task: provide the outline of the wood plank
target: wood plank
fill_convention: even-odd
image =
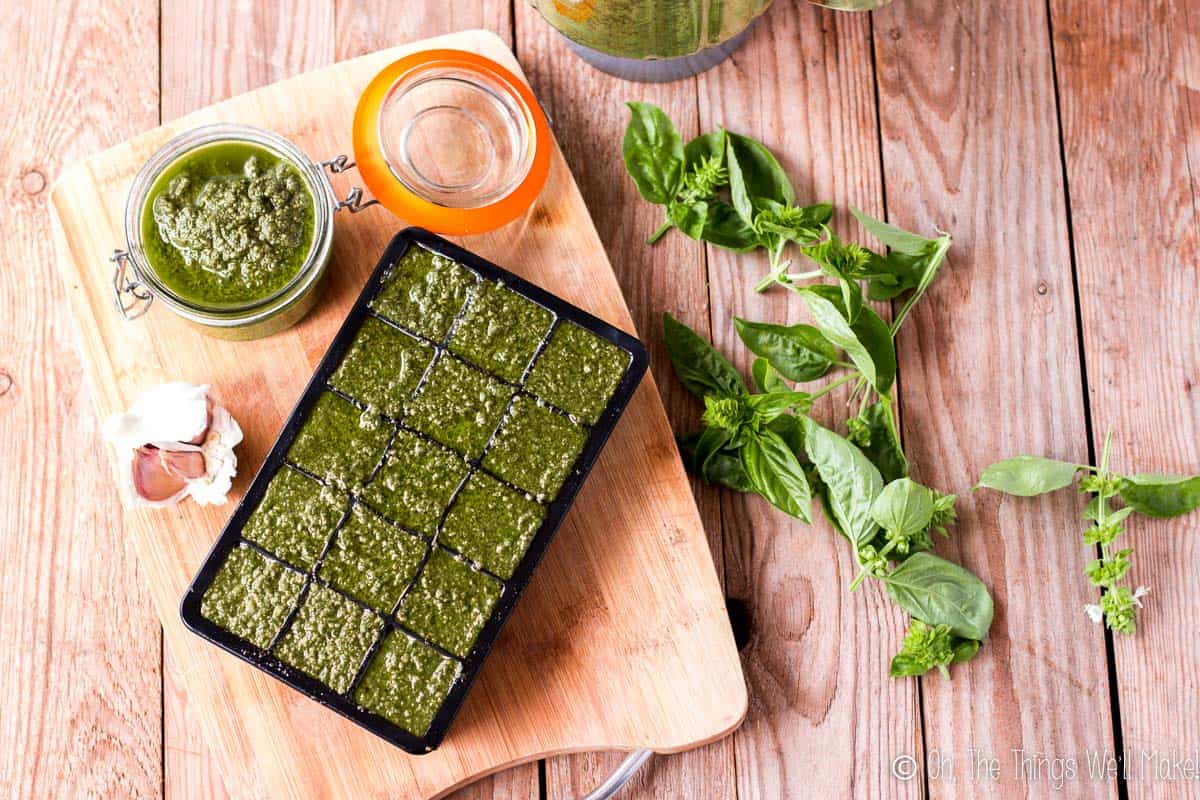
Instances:
[[[1092,426],[1097,443],[1109,429],[1115,432],[1114,469],[1130,472],[1157,471],[1195,473],[1200,470],[1200,342],[1195,332],[1200,306],[1197,265],[1200,254],[1200,214],[1197,210],[1200,171],[1200,9],[1186,1],[1084,3],[1077,0],[1054,0],[1051,10]],[[1123,745],[1132,755],[1129,797],[1159,797],[1168,785],[1154,779],[1153,764],[1137,760],[1142,753],[1192,752],[1200,738],[1200,698],[1195,683],[1200,657],[1194,644],[1200,610],[1194,565],[1200,557],[1200,521],[1195,516],[1169,521],[1137,520],[1128,526],[1135,551],[1130,582],[1151,587],[1136,636],[1114,638]],[[1200,797],[1195,782],[1170,784],[1173,796]]]
[[[157,122],[157,3],[139,0],[108,9],[103,3],[44,3],[6,11],[0,41],[6,71],[0,94],[5,111],[0,120],[0,234],[6,244],[0,262],[0,446],[0,532],[0,636],[7,656],[0,674],[0,751],[0,797],[155,797],[161,786],[159,631],[137,567],[125,548],[121,510],[107,475],[91,467],[106,458],[90,403],[61,282],[49,279],[44,268],[55,258],[48,208],[50,191],[64,163],[91,154]],[[94,79],[97,73],[129,75],[119,88]]]
[[[289,0],[282,4],[265,0],[233,4],[219,0],[182,0],[163,5],[161,25],[162,43],[160,109],[163,123],[221,100],[332,62],[333,58],[333,0]],[[186,662],[187,653],[176,654],[164,639],[164,697],[163,704],[164,778],[163,793],[166,798],[223,798],[229,795],[205,745],[198,719],[187,711],[187,694],[174,678]],[[173,47],[176,42],[193,42],[195,46]]]
[[[650,350],[652,371],[659,379],[658,388],[677,433],[697,426],[700,412],[696,401],[671,376],[670,362],[661,344],[662,312],[668,310],[702,332],[709,330],[704,251],[682,237],[671,236],[652,249],[644,241],[661,221],[661,211],[642,200],[624,170],[619,148],[628,116],[624,101],[640,100],[659,104],[680,126],[685,139],[695,135],[697,113],[694,78],[665,85],[627,83],[590,68],[568,49],[566,42],[527,2],[516,3],[517,52],[536,93],[552,119],[556,134],[613,265],[636,324]],[[656,757],[621,796],[630,798],[683,797],[717,800],[734,797],[732,742],[728,739],[688,753]],[[555,758],[547,763],[547,798],[581,797],[597,785],[624,759],[624,753],[593,754]],[[723,564],[718,492],[693,480],[693,487],[719,572]]]
[[[1030,778],[1013,766],[1013,751],[1075,758],[1110,743],[1111,722],[1103,635],[1080,609],[1093,595],[1081,570],[1094,555],[1079,543],[1078,499],[1067,492],[1034,501],[968,491],[984,467],[995,459],[1026,452],[1082,461],[1087,455],[1064,190],[1062,186],[1046,7],[1036,0],[917,0],[894,4],[873,17],[888,220],[923,233],[944,227],[956,237],[947,266],[897,340],[903,384],[903,428],[916,479],[959,494],[959,525],[938,551],[970,568],[988,584],[996,601],[995,622],[982,654],[947,681],[935,675],[922,680],[926,749],[958,765],[958,781],[929,779],[929,794],[941,797],[1041,794],[1051,789],[1046,770]],[[968,748],[1002,760],[999,780],[967,780]],[[1088,783],[1089,796],[1111,796],[1115,784]]]
[[[247,794],[278,796],[438,795],[484,773],[551,753],[649,746],[670,753],[720,737],[738,725],[745,708],[744,686],[710,554],[652,377],[646,376],[496,649],[449,737],[437,752],[416,759],[402,753],[211,647],[191,647],[181,675],[225,775],[235,774]],[[247,434],[240,453],[244,482],[260,459],[396,223],[379,208],[339,220],[332,264],[315,314],[291,331],[241,347],[204,336],[166,312],[152,313],[130,325],[115,317],[107,300],[108,278],[85,256],[116,236],[127,184],[138,165],[165,140],[184,128],[221,119],[273,125],[312,154],[346,150],[345,122],[362,86],[383,66],[410,50],[397,48],[328,67],[211,107],[118,147],[71,170],[53,193],[53,209],[69,233],[59,265],[69,280],[71,308],[82,330],[101,414],[126,406],[141,388],[163,378],[165,364],[174,374],[211,379]],[[471,247],[625,329],[635,328],[580,196],[557,149],[539,207],[523,222],[469,242]],[[229,510],[184,504],[170,511],[128,514],[129,535],[152,576],[152,594],[168,638],[195,645],[178,620],[178,599]],[[500,38],[479,30],[410,46],[455,46],[480,51],[516,70],[520,68]]]
[[[411,3],[399,4],[386,0],[336,0],[336,29],[335,44],[337,60],[351,58],[409,40],[462,30],[481,28],[491,30],[512,47],[512,17],[510,0],[478,0],[428,4]],[[485,800],[489,798],[538,798],[541,790],[538,764],[530,763],[482,779],[450,796],[449,800]]]
[[[810,527],[789,519],[757,497],[730,495],[725,504],[727,592],[746,601],[752,620],[751,642],[743,654],[753,702],[747,722],[735,735],[739,799],[791,797],[916,796],[919,786],[895,783],[888,772],[891,755],[905,753],[921,758],[916,683],[887,679],[888,660],[903,635],[902,617],[878,587],[869,583],[853,595],[847,589],[857,570],[853,555],[821,517]],[[707,131],[719,124],[759,139],[778,154],[802,202],[834,201],[838,210],[834,225],[847,234],[858,233],[847,205],[880,214],[881,196],[869,16],[828,12],[805,3],[776,4],[754,30],[747,45],[726,62],[700,78],[701,127]],[[752,287],[767,268],[765,255],[741,256],[710,247],[714,340],[747,373],[751,357],[735,334],[731,316],[791,324],[806,317],[799,297],[780,289],[759,296]],[[838,391],[817,406],[813,414],[828,425],[843,422],[846,392]],[[838,757],[831,757],[830,743],[837,742]]]

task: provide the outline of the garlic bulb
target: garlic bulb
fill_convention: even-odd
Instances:
[[[242,439],[242,431],[227,410],[212,401],[208,386],[177,382],[158,384],[143,392],[127,413],[111,415],[104,423],[102,436],[116,448],[127,494],[135,505],[163,506],[175,504],[189,495],[200,505],[217,505],[225,502],[238,466],[234,448]]]

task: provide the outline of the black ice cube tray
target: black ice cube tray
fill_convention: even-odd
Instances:
[[[188,589],[181,606],[181,617],[190,630],[410,753],[421,754],[435,749],[442,741],[489,652],[647,368],[647,354],[641,342],[541,288],[421,228],[408,228],[398,233],[389,244],[240,503]],[[326,543],[324,551],[310,570],[302,570],[242,536],[244,526],[263,498],[268,485],[279,469],[297,469],[285,458],[319,396],[330,389],[329,381],[367,318],[373,316],[395,327],[405,329],[369,308],[394,266],[410,248],[419,246],[468,267],[479,279],[497,282],[551,312],[554,321],[539,343],[531,364],[518,382],[505,381],[522,397],[524,381],[558,325],[568,320],[629,354],[629,364],[603,412],[593,425],[582,425],[587,434],[583,448],[558,493],[545,505],[545,517],[510,578],[504,579],[473,563],[468,566],[502,583],[499,598],[465,659],[401,625],[397,618],[403,599],[417,581],[420,569],[409,582],[391,613],[382,613],[335,589],[330,588],[378,617],[382,630],[360,663],[350,688],[342,693],[280,660],[272,651],[287,632],[313,584],[328,585],[316,574],[338,532],[351,515],[349,508]],[[353,698],[366,669],[386,636],[396,629],[459,663],[459,672],[427,730],[419,736],[358,705]],[[201,601],[231,551],[243,545],[303,576],[305,583],[287,618],[267,648],[257,646],[201,615]],[[438,542],[438,531],[426,539],[426,562],[438,547],[453,555],[457,553]],[[445,350],[452,333],[438,342],[423,340],[438,352]],[[385,418],[396,430],[405,429],[402,421]],[[471,463],[471,474],[482,469],[477,458]],[[361,501],[351,492],[350,507]],[[465,477],[454,494],[461,492]]]

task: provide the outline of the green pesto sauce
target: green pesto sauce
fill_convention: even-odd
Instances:
[[[303,671],[341,693],[346,692],[371,646],[382,629],[382,621],[329,588],[313,583],[292,624],[275,649],[275,653],[282,661]]]
[[[288,452],[288,459],[335,486],[353,491],[368,478],[383,454],[392,431],[375,415],[365,414],[350,402],[330,392],[324,392],[319,398]]]
[[[457,497],[444,522],[439,541],[505,579],[510,578],[544,519],[546,512],[545,508],[528,495],[516,492],[484,473],[476,472],[468,481]]]
[[[399,431],[380,471],[366,488],[362,496],[368,504],[399,524],[428,536],[432,536],[442,512],[448,505],[455,489],[467,474],[468,467],[461,457],[408,431]]]
[[[572,323],[563,321],[555,330],[548,343],[531,370],[525,385],[527,390],[588,424],[595,424],[629,366],[631,359],[628,353],[615,345]]]
[[[240,305],[266,299],[287,285],[299,273],[313,244],[315,220],[314,200],[301,173],[293,164],[264,147],[247,142],[227,141],[203,146],[182,155],[163,170],[149,190],[141,221],[143,246],[151,266],[164,286],[187,301],[209,306]]]
[[[469,305],[462,319],[456,327],[450,343],[451,350],[488,371],[510,382],[519,381],[553,321],[553,315],[548,310],[494,282],[484,280],[472,289]]]
[[[586,441],[587,434],[584,429],[532,399],[523,396],[517,398],[509,414],[502,423],[495,440],[483,459],[483,466],[494,474],[544,500],[553,499],[569,474]]]
[[[433,356],[433,349],[428,345],[373,317],[366,317],[349,351],[330,380],[333,387],[390,417],[399,417]]]
[[[201,614],[219,626],[263,649],[267,648],[287,618],[304,584],[303,576],[243,545],[239,545],[231,551],[201,600]]]
[[[360,705],[418,736],[425,734],[449,692],[460,671],[459,663],[442,655],[398,630],[388,635],[372,659],[355,694],[355,699]]]
[[[443,357],[435,364],[419,394],[411,405],[406,422],[411,427],[472,458],[478,457],[503,416],[513,392],[509,387],[447,355]]]
[[[374,310],[405,328],[434,341],[443,341],[455,317],[466,301],[468,290],[476,281],[475,274],[462,265],[418,246],[413,246],[397,263],[386,277],[379,293],[370,305]]]
[[[472,569],[443,550],[435,549],[416,583],[403,600],[398,616],[399,621],[410,630],[439,645],[454,654],[464,658],[469,654],[481,629],[487,621],[501,593],[501,585],[493,579]]]
[[[242,531],[242,536],[292,564],[305,570],[310,569],[322,553],[329,538],[346,510],[349,498],[286,466],[281,468],[271,480],[261,502],[248,519]]]
[[[340,531],[320,567],[320,577],[335,587],[383,613],[391,612],[404,589],[416,574],[426,549],[425,544],[416,537],[394,527],[360,505],[356,505],[348,521]]]

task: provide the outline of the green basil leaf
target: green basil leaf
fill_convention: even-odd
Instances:
[[[1152,517],[1163,518],[1178,516],[1200,508],[1200,476],[1185,476],[1161,474],[1139,474],[1123,479],[1119,492],[1126,505],[1139,513]]]
[[[746,406],[752,410],[757,420],[764,424],[790,410],[796,409],[804,413],[811,407],[811,397],[808,393],[786,389],[781,391],[752,395],[746,398]]]
[[[790,414],[784,414],[770,421],[767,427],[781,437],[798,459],[804,454],[804,437],[803,416],[797,416]]]
[[[760,392],[766,392],[787,391],[791,388],[785,381],[783,376],[773,367],[767,359],[758,356],[752,363],[751,372],[756,386]]]
[[[851,206],[851,212],[863,226],[865,230],[885,245],[893,250],[913,256],[922,255],[928,252],[936,241],[904,230],[872,217]]]
[[[818,327],[826,339],[843,350],[867,380],[880,395],[887,395],[895,378],[896,370],[896,359],[894,346],[888,326],[869,307],[863,306],[855,323],[851,325],[836,304],[832,302],[812,287],[805,287],[798,290]]]
[[[733,206],[745,222],[753,224],[755,209],[762,207],[760,200],[771,200],[786,205],[793,205],[795,200],[794,191],[789,178],[771,152],[759,142],[739,134],[727,133],[726,164],[730,179],[730,189]]]
[[[955,635],[971,640],[982,640],[986,637],[993,618],[993,601],[984,584],[973,574],[961,567],[928,552],[917,552],[901,563],[884,579],[891,598],[913,617],[929,625],[947,625]]]
[[[668,313],[664,313],[664,343],[676,373],[685,387],[698,396],[703,397],[710,395],[725,396],[745,396],[748,391],[741,376],[733,365],[708,342]]]
[[[1135,509],[1130,506],[1124,506],[1118,509],[1107,511],[1105,517],[1105,521],[1118,523],[1123,522]],[[1099,505],[1099,496],[1092,496],[1085,506],[1082,516],[1084,520],[1094,521],[1098,521]]]
[[[889,677],[915,677],[923,675],[934,667],[926,663],[923,659],[904,653],[899,653],[891,660],[889,668]]]
[[[668,218],[679,230],[692,239],[699,240],[703,238],[704,232],[710,214],[709,201],[698,201],[688,204],[672,201],[668,206]]]
[[[768,429],[748,439],[741,449],[742,465],[756,491],[777,508],[807,523],[811,522],[811,489],[796,456],[781,437]]]
[[[771,366],[785,377],[800,382],[812,381],[825,375],[832,366],[837,354],[833,345],[813,326],[801,324],[790,326],[750,321],[734,317],[734,323],[739,336],[751,352],[769,361]]]
[[[953,663],[964,663],[970,660],[976,655],[980,648],[981,642],[977,640],[969,639],[963,639],[955,644]]]
[[[1083,469],[1082,465],[1035,456],[1014,457],[993,463],[984,470],[975,488],[990,488],[1013,495],[1031,497],[1064,488],[1073,484],[1077,470]]]
[[[686,465],[706,482],[723,486],[741,492],[754,491],[741,465],[741,460],[736,450],[726,447],[715,448],[716,442],[727,441],[731,436],[730,432],[719,428],[709,427],[701,431],[680,436],[677,440]]]
[[[909,466],[901,445],[892,410],[891,403],[887,398],[881,398],[879,401],[868,406],[859,417],[866,424],[870,442],[866,445],[856,442],[867,457],[879,470],[885,481],[892,481],[908,475]]]
[[[885,530],[897,534],[901,537],[908,537],[927,528],[933,518],[933,503],[932,494],[928,488],[908,478],[900,478],[887,484],[871,506],[871,515],[875,522]]]
[[[925,254],[914,256],[894,250],[885,256],[876,255],[872,260],[871,269],[873,273],[868,282],[868,298],[874,301],[887,301],[917,287],[929,263],[928,258]]]
[[[712,132],[695,137],[684,146],[684,165],[686,171],[706,159],[715,158],[724,160],[726,145],[726,133],[723,128]]]
[[[623,138],[622,153],[626,168],[644,199],[663,206],[673,200],[684,174],[684,150],[681,138],[669,117],[657,106],[647,103],[629,102],[631,117]]]
[[[701,236],[703,240],[722,248],[736,252],[749,252],[763,245],[756,231],[740,217],[733,207],[724,201],[714,199],[709,201],[707,207],[707,214]]]
[[[830,509],[839,529],[856,546],[869,542],[878,533],[878,527],[871,515],[871,507],[884,485],[879,472],[860,450],[847,440],[806,417],[804,421],[805,447],[809,459],[815,466],[827,493]]]

